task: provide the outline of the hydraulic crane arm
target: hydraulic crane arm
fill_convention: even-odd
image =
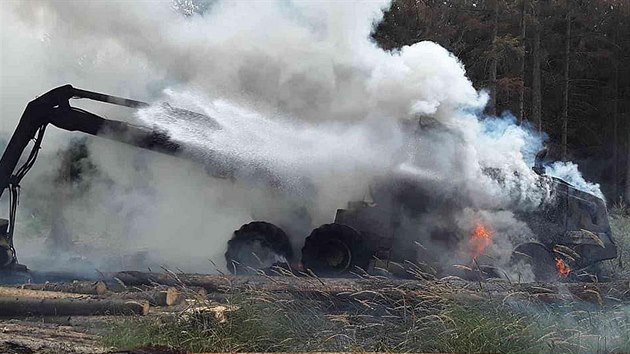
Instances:
[[[32,166],[35,161],[47,125],[51,124],[61,129],[72,131],[77,131],[114,140],[139,147],[170,154],[177,154],[181,149],[181,145],[172,140],[167,133],[158,129],[132,125],[121,121],[109,120],[70,105],[70,100],[80,98],[89,99],[132,108],[138,108],[149,107],[147,103],[74,88],[70,85],[65,85],[54,89],[35,99],[28,104],[0,160],[0,198],[7,188],[10,192],[10,211],[9,220],[0,219],[0,269],[14,267],[18,264],[13,245],[13,235],[19,185],[20,181]],[[30,141],[34,141],[34,145],[25,163],[18,168],[18,164],[23,153]],[[200,114],[180,109],[172,108],[175,112],[196,115]]]
[[[171,140],[165,132],[140,126],[136,126],[123,122],[106,119],[92,113],[70,106],[69,100],[75,98],[85,98],[133,108],[149,107],[148,103],[77,89],[68,84],[52,90],[30,102],[27,106],[14,133],[11,138],[0,161],[0,198],[11,183],[13,173],[23,152],[31,140],[37,137],[38,131],[45,128],[49,123],[61,129],[72,131],[79,131],[87,134],[100,136],[140,147],[167,153],[173,153],[179,150],[179,145]]]

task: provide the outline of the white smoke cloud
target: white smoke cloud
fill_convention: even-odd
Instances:
[[[102,176],[91,180],[88,189],[65,206],[66,217],[77,231],[88,229],[108,240],[116,239],[120,250],[147,247],[165,263],[183,267],[209,258],[221,265],[226,240],[239,225],[256,218],[289,219],[295,205],[307,204],[314,225],[332,221],[334,210],[366,195],[370,181],[394,171],[433,187],[435,193],[459,197],[475,210],[536,207],[548,196],[531,169],[533,153],[542,145],[542,138],[512,123],[511,118],[479,120],[488,96],[475,90],[458,58],[433,42],[420,42],[393,52],[382,51],[369,37],[375,23],[381,20],[389,1],[354,2],[230,1],[210,2],[205,13],[185,16],[168,1],[146,1],[82,2],[33,0],[25,2],[9,1],[2,8],[2,68],[0,84],[2,132],[13,128],[24,105],[37,93],[67,82],[79,87],[137,99],[162,100],[209,115],[223,128],[215,131],[213,122],[168,116],[158,105],[130,117],[128,112],[89,105],[90,110],[114,118],[159,126],[187,145],[188,153],[207,163],[217,152],[240,162],[272,171],[281,184],[295,187],[288,195],[256,185],[209,179],[202,167],[96,140],[90,142],[90,153]],[[437,119],[441,128],[410,137],[419,117]],[[48,147],[67,140],[68,134],[61,134]],[[40,160],[54,161],[55,157],[43,155]],[[309,231],[298,228],[302,239]],[[510,220],[502,214],[494,219]]]
[[[86,59],[96,63],[110,63],[107,74],[125,75],[116,60],[138,59],[140,63],[148,62],[155,75],[151,81],[165,80],[176,86],[198,87],[211,96],[224,97],[287,112],[298,117],[318,120],[361,119],[371,115],[399,119],[413,113],[442,113],[445,118],[461,106],[482,105],[461,64],[454,56],[435,43],[425,42],[391,53],[381,50],[369,37],[374,24],[382,18],[382,10],[388,7],[388,1],[323,3],[270,1],[244,2],[236,1],[216,2],[205,15],[185,17],[172,9],[170,1],[142,2],[78,3],[59,1],[31,1],[19,3],[17,9],[30,26],[43,27],[54,53],[59,49],[69,48],[73,52],[87,47]],[[110,47],[121,47],[128,52],[113,58],[108,58],[114,50]],[[46,16],[31,16],[41,11]],[[105,47],[99,49],[93,48],[96,43]],[[124,78],[118,86],[127,85]],[[85,70],[85,76],[93,76]]]
[[[549,175],[563,180],[581,190],[597,196],[604,200],[605,198],[601,191],[599,184],[587,182],[584,178],[579,170],[577,165],[571,162],[557,161],[545,166],[545,173]]]

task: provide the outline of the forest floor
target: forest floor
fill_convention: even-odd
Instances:
[[[173,307],[152,307],[147,316],[82,316],[14,318],[0,320],[0,353],[96,353],[121,351],[152,347],[151,352],[167,348],[197,352],[328,351],[447,352],[541,352],[604,353],[630,350],[630,277],[619,275],[620,279],[609,283],[581,283],[515,284],[504,281],[472,282],[454,278],[438,280],[397,280],[374,277],[361,279],[327,279],[284,276],[253,276],[243,277],[198,275],[207,283],[207,294],[192,288],[185,274],[171,276],[179,282],[178,288],[187,298]]]

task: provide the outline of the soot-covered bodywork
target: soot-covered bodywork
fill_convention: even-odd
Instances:
[[[521,213],[519,216],[526,221],[529,227],[539,240],[540,245],[530,244],[519,245],[516,249],[515,258],[522,259],[521,252],[532,259],[530,262],[538,274],[538,278],[549,278],[548,273],[554,274],[560,264],[565,264],[574,270],[588,269],[592,268],[602,261],[617,258],[617,247],[614,241],[604,200],[592,194],[580,190],[559,178],[551,178],[551,199],[538,209],[528,213]],[[549,265],[550,255],[553,259],[554,268]]]
[[[306,237],[302,250],[301,265],[303,269],[321,276],[343,276],[355,271],[380,271],[384,268],[393,273],[404,275],[419,264],[428,265],[438,273],[469,276],[478,273],[488,276],[503,276],[507,272],[500,267],[522,268],[523,264],[530,269],[536,280],[550,280],[562,278],[574,278],[581,274],[593,274],[593,267],[601,261],[616,258],[617,250],[610,228],[605,201],[598,197],[582,191],[559,179],[541,175],[539,181],[547,186],[549,195],[539,207],[529,211],[513,211],[516,221],[526,225],[530,235],[529,239],[514,245],[509,262],[502,264],[493,264],[491,260],[479,258],[469,254],[462,256],[462,233],[451,211],[465,208],[464,202],[456,198],[440,197],[433,195],[431,186],[405,179],[391,179],[374,184],[371,191],[372,201],[349,202],[347,208],[337,210],[333,223],[323,225],[315,229]],[[260,268],[253,264],[244,264],[230,255],[235,253],[229,249],[226,258],[230,269],[236,273],[247,268]],[[289,236],[282,242],[275,236],[268,246],[274,250],[289,249]],[[429,218],[443,218],[442,224],[427,231],[422,224]],[[298,264],[297,260],[289,261],[289,254],[280,254],[289,263]],[[264,236],[257,234],[256,241],[264,243]],[[451,267],[457,263],[464,264],[460,267]]]
[[[575,260],[577,264],[584,267],[599,261],[615,258],[617,254],[617,249],[613,239],[605,202],[600,198],[577,189],[566,182],[553,178],[552,201],[538,210],[522,216],[526,218],[529,226],[539,238],[542,243],[550,247],[557,244],[569,246],[582,256]]]

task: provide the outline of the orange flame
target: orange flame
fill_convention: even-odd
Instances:
[[[492,234],[486,226],[481,223],[476,223],[471,236],[470,242],[472,253],[473,260],[482,255],[487,247],[492,243]]]
[[[571,269],[561,258],[557,257],[556,259],[555,257],[555,266],[558,272],[558,276],[562,278],[567,277],[571,271]]]

